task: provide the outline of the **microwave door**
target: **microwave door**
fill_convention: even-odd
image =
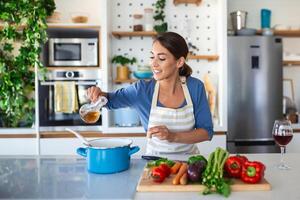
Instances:
[[[53,44],[54,48],[54,53],[53,51],[54,58],[53,58],[55,65],[66,66],[80,66],[82,63],[82,47],[81,43],[55,43]]]

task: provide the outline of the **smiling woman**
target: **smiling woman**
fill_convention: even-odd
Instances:
[[[151,67],[153,74],[153,78],[149,81],[141,80],[125,88],[120,89],[114,92],[107,93],[96,87],[89,88],[87,92],[90,99],[94,101],[100,96],[105,96],[108,98],[107,109],[114,109],[126,107],[130,107],[136,109],[141,119],[142,125],[147,133],[148,139],[146,154],[158,155],[171,154],[190,154],[199,153],[195,143],[210,140],[213,135],[213,130],[210,112],[203,83],[199,80],[191,76],[192,70],[185,62],[188,52],[188,47],[183,37],[176,33],[172,32],[166,32],[157,36],[153,43],[150,57],[151,61]]]
[[[4,127],[17,127],[21,125],[26,126],[31,126],[33,122],[34,100],[32,94],[34,90],[34,79],[35,75],[33,69],[35,65],[39,66],[41,70],[43,66],[39,60],[39,55],[41,50],[40,45],[45,42],[47,37],[46,30],[46,17],[52,14],[52,13],[55,8],[55,4],[53,0],[25,0],[21,1],[15,0],[9,1],[0,1],[0,18],[4,23],[3,27],[0,31],[0,112],[1,120],[0,124]],[[19,49],[14,49],[16,42],[21,44]]]

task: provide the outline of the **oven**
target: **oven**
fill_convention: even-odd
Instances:
[[[63,131],[67,127],[80,131],[100,131],[102,127],[102,117],[100,116],[99,120],[94,124],[87,124],[82,121],[78,112],[79,108],[84,104],[90,102],[86,96],[86,89],[92,86],[97,86],[102,87],[102,83],[101,70],[81,70],[58,70],[48,71],[45,78],[39,78],[39,115],[40,131]],[[55,107],[59,101],[64,101],[64,98],[57,98],[57,95],[55,95],[55,91],[57,88],[58,81],[60,85],[65,84],[70,85],[66,82],[73,82],[70,90],[75,90],[73,98],[74,101],[77,101],[77,109],[72,112],[64,112],[58,111]],[[63,90],[69,90],[67,87]]]

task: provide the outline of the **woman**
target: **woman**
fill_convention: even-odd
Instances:
[[[147,134],[148,140],[146,154],[155,155],[169,154],[173,153],[180,154],[194,154],[199,152],[195,144],[196,143],[212,139],[213,133],[213,129],[211,115],[209,108],[203,83],[198,79],[191,77],[192,69],[185,63],[188,52],[188,48],[184,39],[176,33],[172,32],[167,32],[158,36],[153,42],[151,54],[151,66],[153,73],[153,78],[149,81],[141,80],[134,84],[111,93],[102,92],[100,88],[94,87],[89,88],[87,92],[90,99],[94,102],[100,95],[108,97],[107,109],[114,109],[128,106],[136,109],[141,119],[142,124]]]

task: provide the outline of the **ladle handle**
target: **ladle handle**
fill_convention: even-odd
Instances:
[[[79,135],[79,133],[72,130],[72,129],[67,128],[64,130],[66,130],[74,134],[75,136],[76,134],[76,137],[80,139],[83,143],[84,144],[87,146],[91,147],[92,146],[83,136],[82,137],[80,133]]]

